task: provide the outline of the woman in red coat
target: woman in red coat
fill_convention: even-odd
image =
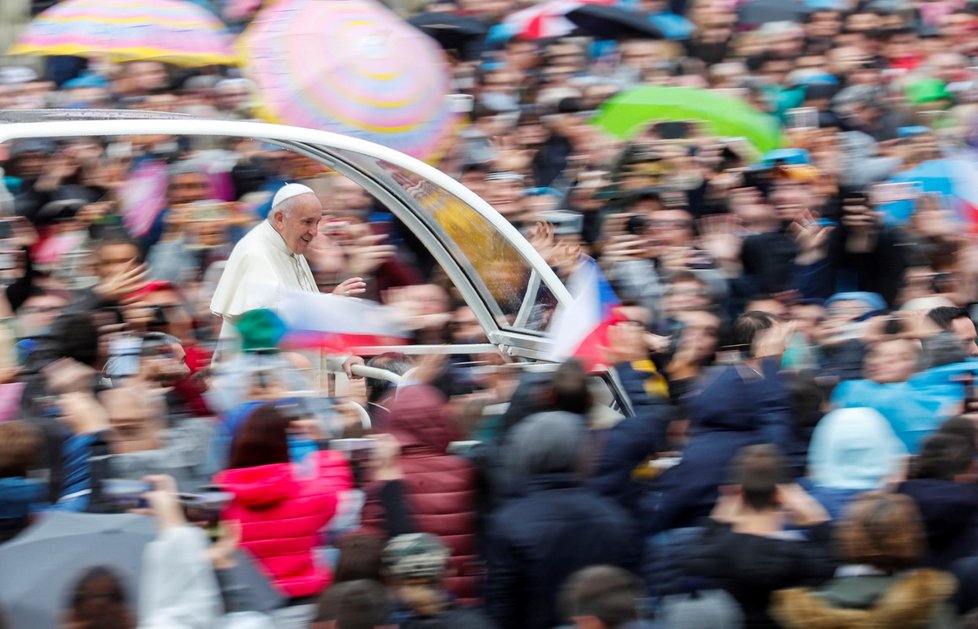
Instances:
[[[241,521],[241,544],[257,559],[272,582],[287,596],[294,599],[317,595],[331,583],[332,575],[327,565],[317,563],[313,552],[321,532],[336,512],[339,493],[353,488],[352,474],[345,456],[335,451],[320,451],[310,455],[300,467],[289,461],[288,428],[291,419],[269,403],[258,408],[250,415],[233,441],[229,469],[216,475],[215,483],[236,496],[222,518]]]
[[[435,535],[451,550],[450,573],[443,583],[463,604],[476,603],[480,597],[479,586],[483,573],[476,545],[477,512],[476,498],[477,486],[476,471],[468,461],[446,453],[448,445],[460,437],[460,430],[445,409],[446,400],[438,390],[428,385],[417,384],[400,389],[386,399],[384,405],[388,410],[382,429],[397,439],[401,449],[399,462],[403,475],[404,493],[410,517],[418,531]],[[384,483],[374,482],[366,486],[367,500],[363,512],[363,526],[381,534],[387,530],[380,494]]]

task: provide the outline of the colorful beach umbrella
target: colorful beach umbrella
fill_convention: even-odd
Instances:
[[[271,121],[331,131],[366,139],[422,159],[435,159],[446,147],[457,124],[449,101],[450,79],[444,55],[438,44],[377,2],[366,0],[311,2],[303,0],[281,0],[261,10],[240,39],[244,70],[256,86],[264,117]]]
[[[116,62],[154,60],[182,66],[233,65],[232,38],[218,18],[198,5],[181,0],[64,0],[41,13],[7,52],[12,55],[59,55],[88,57],[93,56],[106,57]]]
[[[592,123],[619,138],[630,139],[654,122],[695,120],[704,123],[712,133],[720,137],[744,137],[760,151],[765,152],[780,147],[782,143],[780,127],[776,119],[755,109],[743,100],[703,89],[680,87],[644,86],[625,91],[604,102]]]

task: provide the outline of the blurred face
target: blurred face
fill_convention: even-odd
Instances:
[[[769,197],[779,220],[783,222],[794,222],[800,220],[803,212],[808,208],[808,204],[811,197],[811,190],[809,184],[787,181],[779,181],[773,187]]]
[[[647,232],[657,244],[665,246],[687,246],[691,244],[693,237],[693,220],[691,215],[684,210],[662,209],[649,214]]]
[[[41,295],[27,299],[16,312],[20,329],[21,336],[30,337],[49,329],[58,315],[67,304],[67,300],[55,295]]]
[[[810,339],[814,337],[817,329],[825,317],[825,309],[818,305],[797,305],[792,308],[791,317],[795,323],[797,331],[801,334]]]
[[[832,11],[819,11],[810,15],[810,19],[806,29],[808,36],[815,38],[830,38],[834,37],[840,32],[841,26],[841,16],[838,12]]]
[[[96,272],[99,278],[102,279],[122,273],[133,268],[137,262],[139,254],[138,250],[135,245],[125,244],[112,244],[103,246],[98,252],[97,257],[97,267]]]
[[[696,360],[701,361],[706,359],[716,352],[718,344],[720,322],[717,317],[707,312],[693,311],[678,314],[676,318],[684,324],[682,335],[682,343],[695,353]]]
[[[485,341],[485,336],[482,328],[471,309],[467,307],[462,307],[456,311],[452,321],[452,329],[451,334],[453,343],[459,344],[480,343]]]
[[[789,309],[784,304],[777,300],[773,299],[764,299],[749,302],[745,310],[748,311],[757,311],[766,313],[780,321],[786,320],[789,315]]]
[[[864,375],[868,379],[881,384],[905,382],[915,371],[918,349],[912,341],[900,339],[881,342],[872,348],[867,356],[864,366]]]
[[[970,318],[964,317],[960,317],[953,320],[951,331],[966,344],[965,346],[969,356],[973,357],[978,356],[978,332],[974,323]]]
[[[485,198],[493,207],[509,220],[518,220],[523,211],[523,200],[524,188],[521,180],[514,177],[510,179],[486,181]]]
[[[207,176],[203,173],[182,173],[172,176],[169,188],[169,197],[171,205],[179,205],[198,201],[207,200],[210,196],[210,185]]]
[[[710,303],[710,295],[704,286],[698,282],[682,282],[675,282],[667,289],[663,303],[666,314],[677,318],[686,311],[709,307]]]
[[[289,211],[273,210],[271,217],[271,223],[273,227],[282,237],[289,249],[296,254],[304,254],[312,241],[318,233],[318,225],[323,211],[322,206],[316,195],[306,193],[291,199],[291,205]]]
[[[371,198],[365,190],[354,182],[345,178],[339,178],[334,184],[330,196],[331,209],[336,216],[343,217],[352,215],[365,217],[371,206]]]

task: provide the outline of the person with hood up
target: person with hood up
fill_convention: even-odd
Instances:
[[[835,535],[845,561],[833,579],[816,590],[798,587],[774,593],[771,613],[785,629],[797,629],[815,627],[845,627],[851,629],[867,629],[873,627],[911,627],[942,629],[957,626],[948,600],[956,588],[955,579],[948,574],[931,569],[914,569],[925,548],[925,538],[920,516],[912,500],[900,495],[873,492],[858,496],[850,505]]]
[[[792,433],[789,395],[785,380],[779,372],[781,355],[790,330],[765,313],[747,312],[736,321],[733,331],[734,342],[744,350],[747,359],[735,365],[713,368],[703,375],[688,403],[692,434],[679,464],[665,471],[641,502],[643,533],[654,534],[676,528],[692,526],[700,519],[709,515],[718,496],[717,488],[724,483],[731,458],[741,447],[770,442],[786,450]]]
[[[319,594],[331,583],[332,575],[328,567],[315,561],[314,550],[319,533],[332,518],[337,508],[339,494],[352,488],[352,475],[346,458],[338,451],[319,451],[309,456],[301,467],[290,462],[288,435],[290,418],[273,404],[266,404],[251,413],[233,440],[228,469],[216,475],[214,483],[235,496],[223,515],[223,519],[241,521],[241,545],[256,558],[275,586],[295,603]]]
[[[507,453],[524,481],[520,497],[512,499],[494,513],[489,524],[487,548],[486,611],[499,627],[510,629],[549,629],[559,624],[558,597],[562,585],[570,575],[587,566],[603,564],[628,569],[634,568],[640,555],[633,525],[627,512],[610,500],[581,485],[579,475],[585,457],[586,428],[582,417],[567,412],[544,412],[525,418],[512,431]]]
[[[833,411],[820,420],[813,433],[808,454],[808,478],[801,481],[808,491],[829,513],[834,521],[839,519],[849,501],[861,492],[883,489],[887,481],[895,480],[903,473],[907,451],[884,417],[871,408],[848,408]]]
[[[400,387],[383,402],[388,410],[383,427],[400,445],[401,454],[397,462],[402,472],[405,504],[419,532],[437,535],[451,551],[450,572],[445,581],[446,589],[466,603],[473,603],[478,599],[482,569],[477,557],[476,524],[476,472],[474,467],[461,457],[448,454],[447,449],[451,442],[461,438],[461,432],[446,408],[447,400],[437,389],[425,384],[414,384]],[[388,521],[390,514],[385,513],[383,492],[390,491],[387,478],[380,478],[376,475],[365,488],[367,498],[363,511],[362,522],[366,528],[395,535]]]

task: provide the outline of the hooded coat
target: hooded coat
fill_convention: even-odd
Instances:
[[[910,629],[949,629],[955,626],[953,612],[946,603],[955,590],[955,581],[950,575],[933,570],[923,569],[900,575],[857,576],[834,579],[817,591],[804,588],[796,588],[775,592],[771,612],[785,629],[874,629],[878,627],[900,627]]]
[[[899,472],[907,451],[884,417],[872,408],[846,408],[833,411],[821,419],[813,432],[808,451],[809,493],[822,504],[834,519],[840,518],[848,501],[857,494],[882,488],[886,480]]]
[[[667,470],[657,479],[653,490],[641,499],[643,533],[652,534],[675,528],[690,526],[710,513],[718,496],[718,486],[728,483],[729,463],[741,447],[770,442],[786,451],[792,432],[788,393],[785,382],[779,372],[779,360],[763,360],[760,376],[744,365],[720,367],[709,370],[702,378],[697,391],[688,401],[692,435],[679,464]]]
[[[521,496],[511,500],[493,514],[489,526],[487,551],[486,610],[499,627],[509,629],[550,629],[561,621],[557,608],[558,592],[570,575],[586,566],[604,564],[633,570],[639,561],[640,551],[631,518],[618,504],[580,485],[572,470],[582,459],[586,429],[582,417],[563,412],[547,412],[528,417],[512,430],[507,448],[511,466],[525,479]]]
[[[353,488],[352,475],[347,460],[340,452],[320,451],[306,460],[313,469],[307,475],[292,463],[283,463],[227,470],[215,476],[215,483],[235,495],[234,499],[221,518],[241,521],[241,545],[256,558],[272,582],[288,597],[303,597],[317,595],[331,583],[332,575],[328,567],[315,562],[313,551],[320,533],[336,512],[339,493]]]
[[[406,506],[419,532],[434,534],[451,550],[448,575],[444,582],[445,587],[463,603],[473,603],[478,599],[483,570],[478,559],[476,501],[477,484],[475,468],[464,459],[447,453],[448,444],[462,437],[459,429],[445,411],[445,399],[435,388],[425,385],[412,385],[400,389],[384,403],[389,413],[385,420],[385,430],[397,439],[401,446],[400,464],[403,469]],[[384,524],[385,516],[380,495],[381,483],[371,483],[365,487],[367,498],[361,519],[365,528],[379,532],[386,530]]]

